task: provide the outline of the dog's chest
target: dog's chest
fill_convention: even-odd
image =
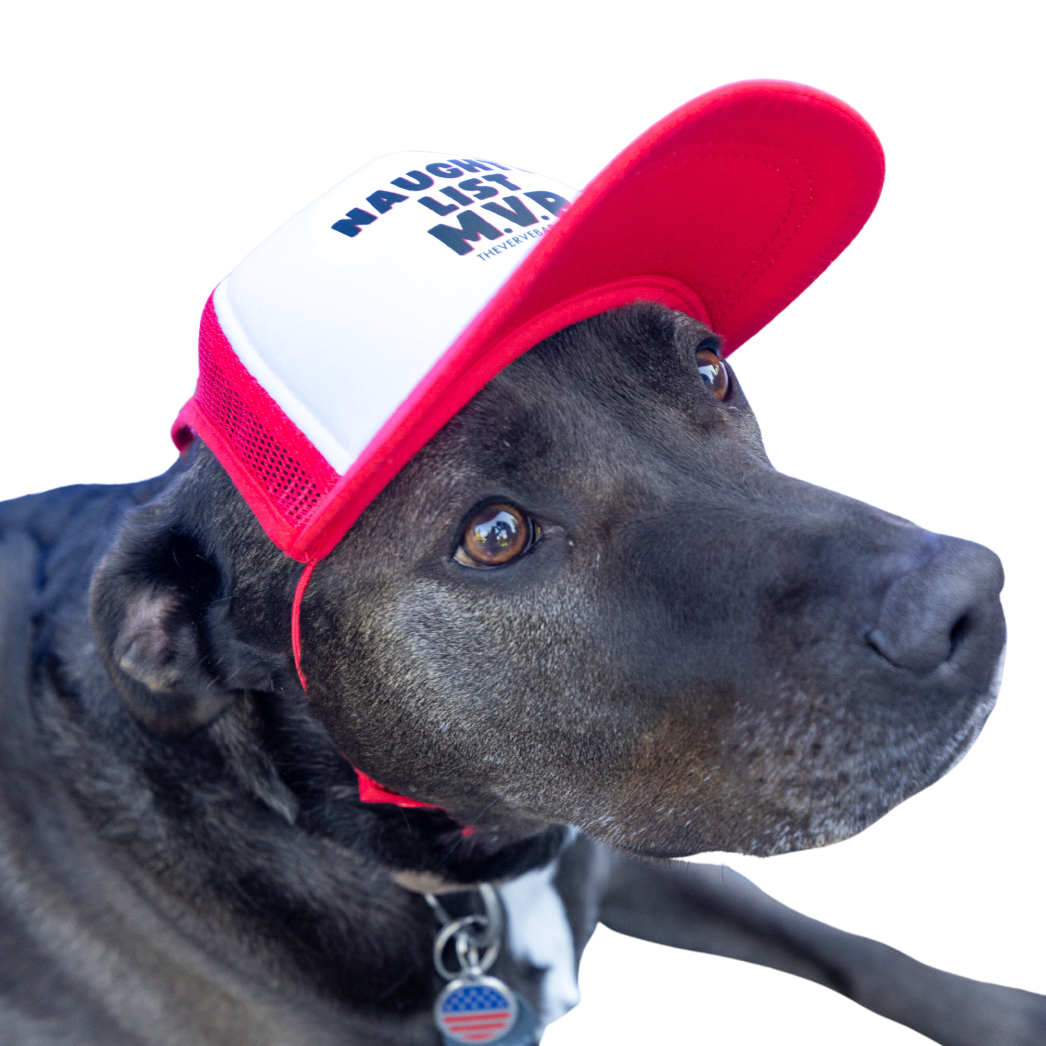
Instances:
[[[579,1002],[580,997],[576,974],[576,962],[572,931],[563,902],[553,883],[558,867],[557,860],[544,868],[532,871],[500,887],[500,894],[506,910],[508,927],[507,943],[515,959],[544,971],[541,987],[541,1001],[538,1021],[544,1026],[561,1017]]]

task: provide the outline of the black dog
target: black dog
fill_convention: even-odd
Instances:
[[[0,844],[0,1042],[23,1044],[433,1044],[435,915],[420,893],[500,881],[510,920],[507,948],[493,970],[549,1020],[571,1002],[573,967],[598,920],[635,937],[749,960],[813,979],[946,1045],[1046,1043],[1046,998],[953,977],[787,910],[729,871],[654,859],[720,848],[763,855],[845,839],[945,773],[971,745],[991,708],[1003,638],[1000,565],[992,553],[779,474],[767,462],[755,420],[707,328],[658,306],[639,304],[576,325],[537,346],[502,373],[412,460],[316,571],[302,607],[307,701],[289,653],[289,609],[301,567],[275,549],[209,450],[199,445],[160,479],[125,487],[76,487],[6,503],[1,509],[4,659]],[[354,765],[387,786],[443,809],[411,809],[359,802]],[[468,911],[473,894],[449,893],[447,908]]]

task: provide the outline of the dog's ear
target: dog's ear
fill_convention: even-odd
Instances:
[[[127,521],[112,551],[98,564],[91,585],[91,620],[99,652],[128,712],[146,729],[164,736],[185,736],[217,718],[244,690],[271,690],[278,660],[237,639],[229,622],[228,582],[221,564],[205,553],[198,540],[161,519],[151,505]]]

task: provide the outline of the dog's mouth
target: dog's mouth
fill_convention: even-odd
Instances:
[[[442,814],[441,845],[433,850],[432,874],[451,884],[510,877],[554,859],[574,830],[563,823],[568,821],[614,848],[643,857],[678,858],[716,850],[766,856],[829,845],[859,833],[906,799],[944,777],[970,750],[996,703],[1004,659],[1000,653],[990,686],[978,696],[952,703],[948,713],[919,725],[904,716],[871,723],[857,721],[844,694],[813,700],[798,689],[792,694],[787,716],[779,696],[779,716],[739,714],[717,761],[697,768],[683,756],[671,764],[646,759],[623,779],[588,797],[576,816],[563,817],[563,810],[542,810],[544,804],[506,798],[484,805],[477,817],[466,811],[451,812],[458,825]]]
[[[550,861],[548,826],[575,825],[602,842],[631,853],[664,858],[724,850],[764,856],[827,845],[859,833],[900,803],[946,775],[972,747],[995,703],[1004,662],[1001,650],[976,672],[950,660],[923,676],[867,658],[847,674],[838,668],[838,645],[826,645],[813,671],[783,675],[768,668],[750,688],[703,686],[698,694],[682,686],[680,698],[662,702],[660,714],[631,715],[636,701],[601,702],[598,714],[549,734],[539,722],[519,740],[532,757],[502,760],[503,773],[470,783],[468,769],[460,769],[446,793],[435,780],[426,797],[442,806],[442,811],[406,811],[431,846],[431,859],[419,859],[413,844],[404,855],[404,865],[433,870],[457,883],[512,875],[535,854]],[[406,813],[399,810],[389,825],[392,832]],[[809,647],[803,650],[803,665],[813,661]]]
[[[991,684],[986,692],[976,701],[972,710],[964,733],[957,738],[950,759],[946,762],[942,759],[942,766],[934,781],[938,780],[950,772],[965,756],[979,736],[988,718],[995,706],[1001,685],[1006,655],[1005,646],[997,659]]]
[[[1003,670],[1001,654],[990,686],[978,695],[952,702],[944,714],[906,717],[902,714],[869,721],[856,717],[846,695],[816,701],[797,690],[792,696],[791,708],[775,717],[739,715],[717,762],[696,768],[679,759],[673,767],[651,761],[623,789],[615,790],[611,807],[577,821],[584,830],[616,848],[643,856],[670,858],[711,851],[728,851],[764,856],[823,846],[849,838],[871,825],[898,804],[942,778],[964,757],[979,735],[994,706]]]
[[[994,690],[974,701],[964,724],[955,730],[938,730],[922,737],[892,736],[890,744],[864,758],[858,753],[841,761],[837,767],[817,769],[805,798],[791,781],[783,781],[780,791],[785,801],[778,807],[773,825],[754,838],[747,852],[768,856],[774,854],[824,846],[850,838],[877,821],[896,806],[941,779],[960,762],[976,740],[995,703]]]

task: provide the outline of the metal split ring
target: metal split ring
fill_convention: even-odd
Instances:
[[[481,883],[478,888],[486,912],[451,919],[435,896],[426,894],[426,899],[443,925],[434,943],[434,963],[437,970],[445,979],[452,980],[464,973],[479,975],[486,973],[495,961],[499,953],[504,922],[499,897],[490,883]],[[460,970],[452,971],[447,968],[443,955],[448,944],[453,938]]]

